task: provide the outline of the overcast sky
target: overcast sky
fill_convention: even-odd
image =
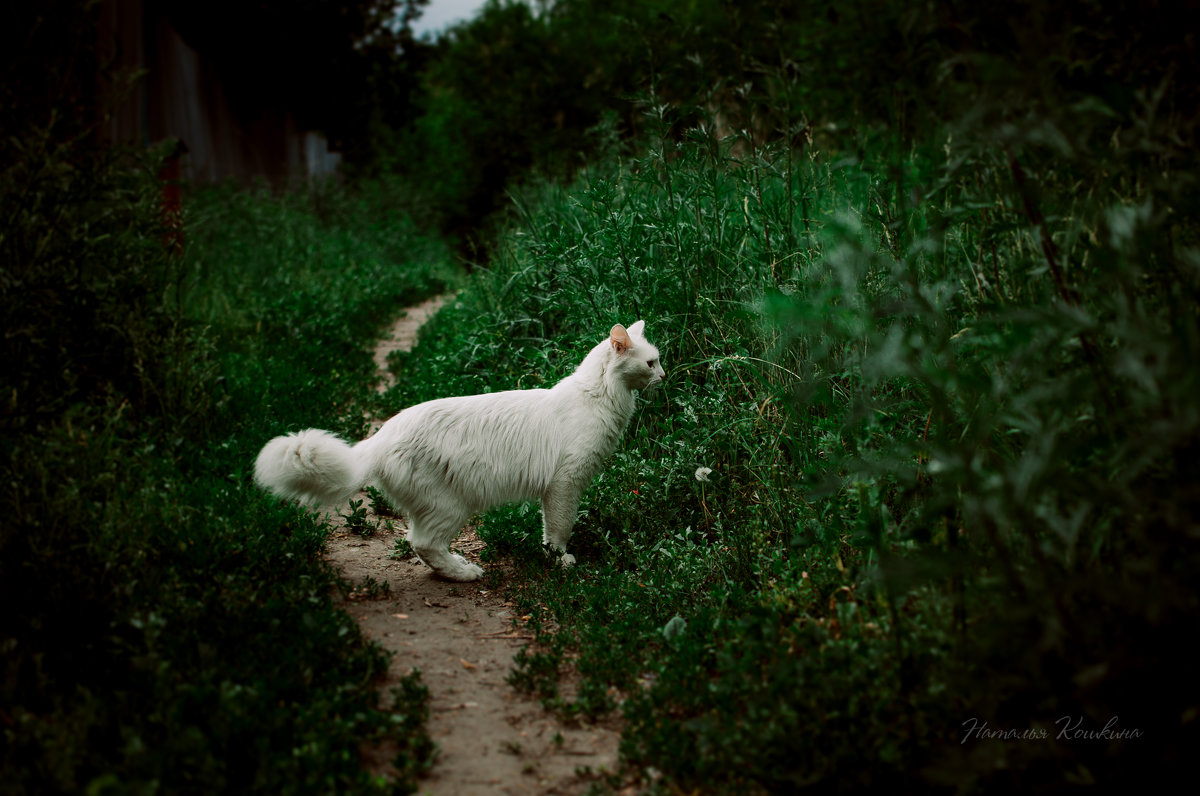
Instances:
[[[430,4],[426,7],[423,14],[414,24],[414,33],[419,36],[427,32],[436,32],[455,22],[467,19],[474,15],[475,11],[484,4],[484,0],[431,0]]]

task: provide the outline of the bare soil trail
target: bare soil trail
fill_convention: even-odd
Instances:
[[[365,537],[348,529],[335,510],[329,516],[335,528],[328,541],[327,556],[352,584],[369,584],[353,592],[343,605],[369,637],[394,653],[385,690],[416,668],[431,695],[428,731],[439,749],[432,771],[421,782],[419,793],[435,796],[470,796],[474,794],[576,794],[585,792],[601,773],[617,771],[619,731],[614,724],[565,725],[533,699],[514,690],[506,681],[515,653],[529,640],[502,594],[477,583],[456,583],[439,579],[416,556],[393,557],[396,543],[407,530],[401,521],[370,518],[370,524],[381,527]],[[387,353],[414,347],[420,325],[452,296],[441,296],[410,309],[378,346],[375,360],[384,372]],[[484,544],[470,528],[453,543],[453,549],[477,564]],[[367,761],[376,771],[387,774],[387,750],[379,750],[379,760]]]

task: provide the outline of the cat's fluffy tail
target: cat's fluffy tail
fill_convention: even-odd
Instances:
[[[264,446],[255,463],[255,479],[259,485],[281,497],[297,499],[309,506],[338,504],[346,501],[362,487],[368,477],[369,463],[366,459],[366,451],[355,448],[332,433],[315,428],[274,438]]]

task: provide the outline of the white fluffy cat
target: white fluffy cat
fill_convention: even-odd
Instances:
[[[255,465],[256,482],[281,497],[296,498],[310,505],[343,503],[366,484],[374,483],[409,516],[411,546],[434,571],[451,580],[470,581],[482,576],[481,568],[450,552],[449,545],[471,515],[502,503],[539,498],[543,507],[544,541],[561,553],[564,566],[575,562],[566,551],[581,493],[614,450],[635,409],[634,391],[656,386],[665,376],[657,349],[644,338],[642,320],[628,327],[614,325],[608,338],[594,347],[574,372],[549,389],[519,390],[434,400],[410,407],[393,416],[371,437],[352,446],[327,431],[310,429],[272,439],[260,452]]]

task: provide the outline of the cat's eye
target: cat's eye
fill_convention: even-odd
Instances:
[[[653,368],[656,361],[652,360],[648,360],[647,363],[648,367]]]

